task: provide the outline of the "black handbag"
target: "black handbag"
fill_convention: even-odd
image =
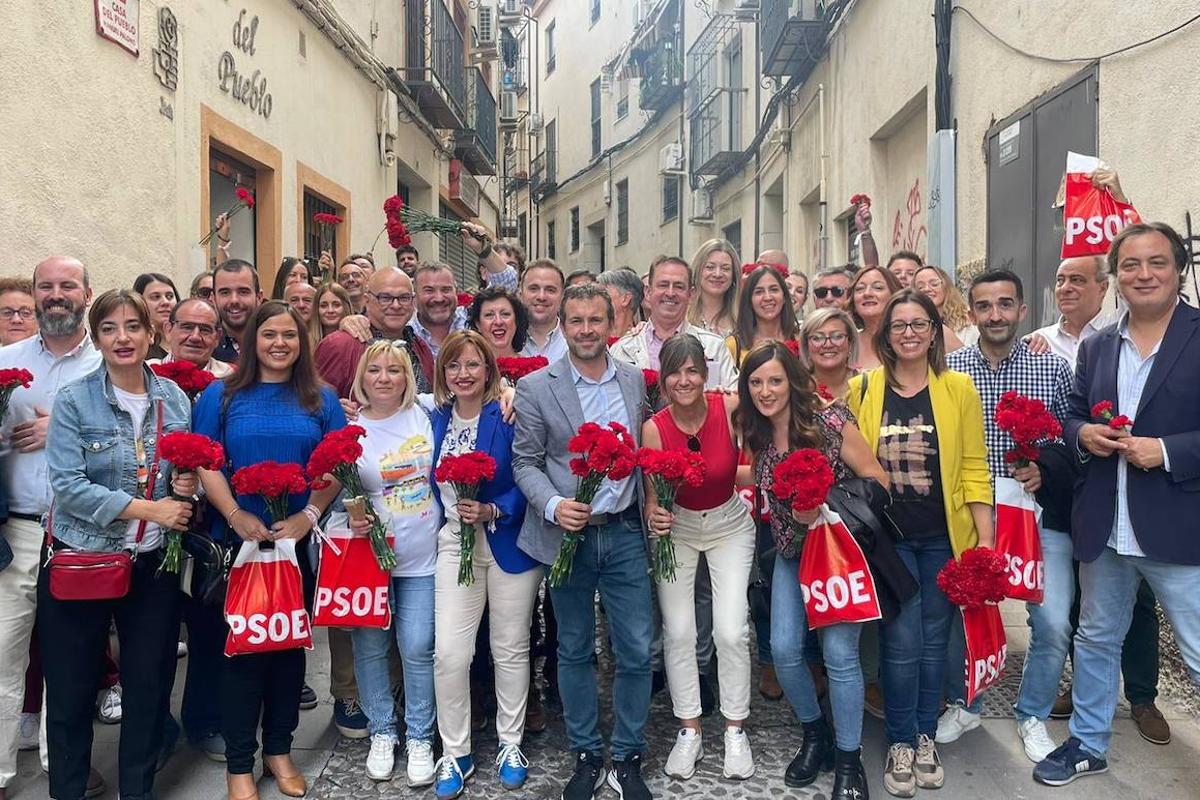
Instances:
[[[224,606],[230,568],[232,561],[232,550],[219,544],[203,534],[188,532],[182,536],[182,549],[191,566],[181,571],[181,579],[184,583],[183,590],[197,602],[208,608],[218,608]]]
[[[752,619],[769,620],[771,605],[771,582],[776,552],[769,524],[759,519],[755,519],[756,531],[756,546],[747,593],[750,614]],[[761,515],[761,490],[756,485],[754,497],[756,513],[751,516]]]

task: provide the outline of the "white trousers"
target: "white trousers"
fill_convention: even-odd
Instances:
[[[13,552],[13,562],[0,573],[0,787],[6,787],[16,775],[17,745],[20,718],[24,701],[25,680],[30,642],[36,611],[36,587],[44,532],[39,524],[28,520],[11,518],[0,530]]]

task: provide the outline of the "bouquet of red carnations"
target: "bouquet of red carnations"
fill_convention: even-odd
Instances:
[[[158,456],[171,464],[178,473],[195,472],[200,469],[218,471],[224,466],[225,454],[221,444],[204,435],[182,431],[165,434],[158,442]],[[158,571],[179,572],[182,560],[182,541],[183,531],[172,529],[167,531],[164,558]],[[177,496],[172,492],[173,499],[189,502],[192,498]]]
[[[937,575],[937,585],[952,603],[966,609],[978,608],[989,603],[999,603],[1008,593],[1008,569],[1005,557],[991,548],[975,547],[963,552],[958,560],[950,559]]]
[[[594,422],[585,422],[568,443],[568,451],[580,456],[571,460],[570,467],[573,474],[580,478],[574,501],[590,504],[604,479],[623,480],[631,475],[636,466],[635,443],[627,428],[613,421],[605,428]],[[560,588],[569,579],[575,554],[584,536],[583,531],[565,531],[547,582],[551,588]]]
[[[303,472],[299,465],[292,463],[281,463],[273,461],[266,461],[242,468],[233,473],[231,483],[236,493],[246,495],[256,494],[264,499],[272,523],[285,521],[288,515],[289,495],[304,493],[309,488]]]
[[[543,356],[532,356],[530,357],[503,357],[497,359],[498,368],[502,376],[511,384],[515,384],[519,379],[549,365],[549,360]]]
[[[152,365],[151,369],[156,375],[174,381],[193,403],[204,389],[216,379],[213,373],[202,369],[191,362],[183,360],[173,360]]]
[[[310,456],[306,469],[315,490],[330,486],[329,475],[338,480],[345,492],[343,503],[352,518],[361,520],[364,516],[370,521],[369,536],[377,563],[381,570],[389,571],[395,567],[397,562],[394,550],[387,540],[386,527],[378,515],[363,485],[356,463],[364,451],[358,440],[367,433],[361,426],[348,425],[342,429],[330,432],[318,444]]]
[[[772,491],[779,500],[788,503],[794,511],[805,512],[815,510],[824,503],[834,482],[833,471],[826,457],[818,449],[802,448],[793,451],[777,464],[772,473]]]
[[[496,463],[493,457],[483,452],[473,451],[465,454],[444,456],[435,471],[434,476],[439,483],[452,483],[459,500],[475,500],[478,496],[482,483],[495,477]],[[460,522],[460,559],[458,579],[458,586],[469,586],[474,582],[473,559],[476,531],[473,523]]]
[[[393,196],[385,201],[383,208],[385,215],[385,229],[388,234],[389,245],[395,250],[412,244],[411,237],[399,214],[404,207],[403,200],[398,196]]]
[[[646,396],[646,407],[650,414],[652,414],[659,410],[660,396],[660,375],[658,371],[651,369],[642,369],[645,386]]]
[[[1005,453],[1005,462],[1023,468],[1040,456],[1038,442],[1048,439],[1056,439],[1062,435],[1061,424],[1046,408],[1042,401],[1024,396],[1014,391],[1008,391],[1003,394],[996,407],[994,418],[999,429],[1010,434],[1016,446]]]
[[[0,424],[7,412],[13,391],[19,387],[29,388],[34,379],[31,372],[22,368],[0,369]]]
[[[1091,410],[1092,417],[1096,419],[1098,423],[1107,424],[1110,429],[1117,430],[1130,430],[1133,424],[1133,420],[1124,414],[1114,416],[1113,411],[1114,406],[1111,401],[1105,400],[1097,403]]]
[[[707,468],[706,462],[699,452],[642,448],[637,451],[637,464],[650,479],[659,505],[667,511],[672,511],[679,488],[684,485],[698,487],[703,483]],[[652,564],[652,579],[656,581],[674,581],[676,563],[675,550],[670,533],[656,538]]]
[[[872,203],[871,199],[866,193],[856,193],[850,197],[850,204],[856,207],[863,204],[869,208]]]

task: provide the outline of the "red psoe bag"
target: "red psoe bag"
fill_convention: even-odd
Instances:
[[[388,628],[391,623],[389,596],[390,575],[379,567],[369,537],[353,537],[348,528],[326,529],[322,544],[315,596],[313,625],[318,626]],[[393,537],[388,536],[389,545],[394,547]]]
[[[803,546],[799,569],[799,576],[809,628],[814,629],[838,623],[857,623],[880,619],[882,614],[875,582],[861,547],[851,534],[838,514],[823,504],[819,510],[820,518],[809,527]]]
[[[1040,540],[1039,523],[1040,509],[1034,497],[1023,489],[1020,483],[1013,478],[996,478],[995,504],[995,550],[1004,556],[1007,562],[1009,587],[1006,596],[1039,604],[1044,601],[1044,575],[1045,563]]]
[[[977,608],[963,608],[962,612],[966,644],[966,702],[969,706],[976,698],[1002,678],[1007,655],[1006,637],[999,607],[991,603]]]
[[[226,656],[287,650],[301,647],[312,649],[311,627],[308,613],[304,605],[301,577],[295,553],[295,542],[291,539],[274,541],[273,547],[254,542],[244,542],[231,569],[224,611],[229,631],[224,651]]]
[[[1093,186],[1089,173],[1067,171],[1065,178],[1064,231],[1061,251],[1061,258],[1106,254],[1114,238],[1124,227],[1142,221],[1134,206],[1119,201],[1108,188],[1098,188]]]
[[[735,491],[750,513],[753,520],[757,523],[769,523],[771,515],[767,493],[760,490],[758,486],[753,484],[746,486],[735,486]],[[752,465],[751,461],[744,452],[739,452],[738,465]],[[759,508],[755,508],[756,496],[759,500]]]

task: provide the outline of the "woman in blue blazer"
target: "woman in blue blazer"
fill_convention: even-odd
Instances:
[[[514,483],[511,464],[513,427],[502,420],[500,409],[501,378],[494,355],[481,335],[469,330],[451,334],[439,352],[434,375],[435,410],[432,416],[435,468],[446,455],[481,451],[496,460],[496,476],[482,485],[477,500],[460,500],[451,483],[438,482],[435,494],[445,520],[439,532],[435,584],[435,689],[438,724],[444,755],[437,768],[436,795],[440,798],[458,797],[475,768],[470,746],[471,723],[469,673],[476,637],[485,606],[489,609],[490,645],[494,663],[499,753],[496,761],[499,780],[509,790],[524,784],[528,763],[520,749],[529,687],[529,622],[542,574],[539,563],[519,550],[516,543],[526,509],[526,500]],[[472,559],[473,583],[459,585],[461,524],[473,524],[477,531]]]

